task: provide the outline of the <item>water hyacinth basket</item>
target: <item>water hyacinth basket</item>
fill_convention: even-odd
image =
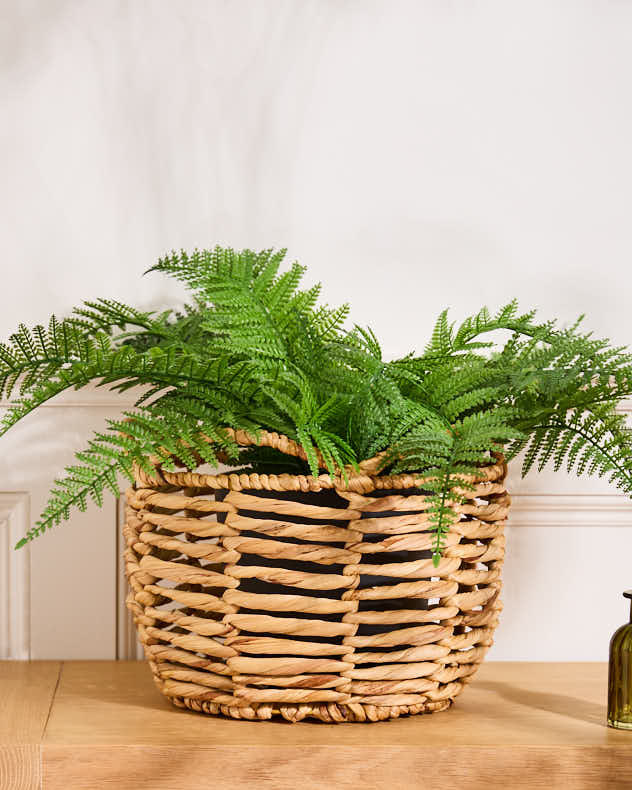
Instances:
[[[130,590],[128,601],[157,687],[176,706],[237,719],[264,720],[279,716],[292,722],[312,718],[328,722],[371,722],[411,714],[446,710],[471,679],[491,644],[501,606],[499,596],[505,543],[504,528],[510,501],[504,486],[506,464],[498,455],[476,475],[466,503],[456,508],[460,519],[451,526],[439,566],[433,566],[424,482],[412,475],[382,476],[377,471],[379,458],[366,461],[346,479],[322,476],[168,472],[157,466],[153,476],[137,469],[135,485],[127,492],[125,561]],[[268,432],[255,439],[240,431],[234,435],[239,445],[262,444],[302,458],[303,450],[289,438]]]

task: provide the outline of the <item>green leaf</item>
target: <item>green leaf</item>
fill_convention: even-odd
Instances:
[[[122,392],[142,386],[135,408],[96,433],[54,486],[43,514],[19,545],[24,545],[93,500],[99,505],[108,492],[117,492],[119,477],[133,478],[134,464],[151,473],[150,457],[158,457],[166,470],[228,461],[262,473],[340,474],[380,452],[384,472],[423,475],[427,482],[430,524],[434,531],[433,562],[438,563],[467,476],[489,462],[491,451],[502,450],[510,458],[522,451],[524,474],[552,462],[554,468],[608,477],[620,489],[632,495],[632,439],[616,404],[632,395],[632,356],[624,349],[583,331],[581,319],[565,329],[552,322],[538,322],[533,311],[521,313],[515,299],[494,312],[485,307],[457,325],[442,311],[423,354],[387,361],[374,331],[357,326],[344,329],[350,308],[319,305],[320,285],[301,286],[306,269],[295,262],[284,268],[286,251],[219,248],[167,254],[152,268],[183,283],[193,292],[190,304],[160,312],[139,309],[108,298],[85,301],[70,317],[29,328],[23,325],[0,348],[0,397],[13,400],[0,425],[0,435],[63,390],[92,383]],[[284,434],[301,444],[307,461],[258,447],[240,448],[228,428],[259,436],[263,430]]]

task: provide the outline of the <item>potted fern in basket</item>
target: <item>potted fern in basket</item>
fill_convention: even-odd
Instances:
[[[524,450],[523,471],[548,464],[607,477],[622,490],[632,495],[632,440],[615,405],[632,393],[632,357],[580,330],[580,322],[566,329],[536,321],[534,312],[520,314],[514,301],[491,315],[486,308],[456,327],[443,312],[423,353],[385,362],[372,330],[344,326],[349,307],[318,306],[319,287],[299,289],[304,269],[296,263],[280,274],[285,252],[217,249],[167,255],[154,268],[187,284],[194,301],[180,312],[148,313],[107,299],[83,304],[70,318],[18,331],[0,349],[0,389],[5,398],[19,392],[2,421],[2,433],[60,391],[95,381],[121,391],[143,386],[135,408],[94,436],[52,491],[46,508],[18,547],[46,532],[91,499],[100,504],[105,490],[119,493],[118,480],[127,477],[126,566],[131,589],[128,601],[159,687],[178,706],[240,718],[265,719],[277,714],[294,721],[310,716],[327,721],[362,721],[447,708],[482,661],[497,622],[508,496],[504,486],[506,462]],[[234,469],[217,473],[202,467],[223,463]]]

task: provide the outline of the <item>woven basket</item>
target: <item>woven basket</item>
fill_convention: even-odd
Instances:
[[[240,719],[263,720],[277,715],[294,722],[310,717],[329,722],[377,721],[402,715],[446,710],[472,677],[490,645],[498,619],[505,523],[510,501],[504,486],[506,466],[499,456],[494,464],[481,470],[447,537],[445,552],[437,568],[433,567],[423,482],[411,475],[383,476],[376,474],[379,458],[365,462],[348,479],[294,475],[169,473],[157,466],[154,476],[137,469],[135,486],[127,492],[126,569],[131,590],[128,601],[157,686],[176,706]],[[303,450],[288,438],[267,432],[257,442],[303,458]],[[241,446],[256,443],[246,433],[233,433]]]

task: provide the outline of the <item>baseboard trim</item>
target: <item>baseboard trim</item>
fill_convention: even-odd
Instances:
[[[601,527],[605,526],[632,527],[632,500],[625,495],[616,493],[606,494],[562,494],[541,493],[531,494],[513,495],[508,525],[512,527]]]
[[[24,492],[0,492],[0,660],[29,660],[31,655],[30,612],[30,547],[26,545],[17,552],[13,547],[29,528],[29,494]]]

